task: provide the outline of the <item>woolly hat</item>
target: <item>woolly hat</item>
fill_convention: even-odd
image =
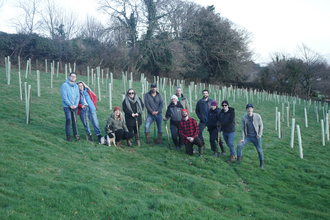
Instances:
[[[178,100],[178,97],[176,95],[172,95],[174,96],[171,96],[171,100],[174,99]]]
[[[220,105],[227,104],[229,107],[229,104],[227,100],[222,101],[222,104]]]
[[[121,111],[121,108],[119,106],[115,106],[114,108],[114,112],[118,110]]]
[[[211,106],[218,106],[217,100],[216,102],[215,100],[211,102]]]
[[[181,114],[185,111],[185,113],[186,111],[188,115],[189,114],[188,110],[184,109],[182,109]]]

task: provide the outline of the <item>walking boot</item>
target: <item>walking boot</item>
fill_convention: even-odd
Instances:
[[[135,133],[135,140],[137,146],[138,144],[138,139],[139,141],[138,136],[138,135],[139,134]]]
[[[90,134],[89,139],[89,141],[94,142],[93,137],[92,139],[92,134]],[[99,140],[99,142],[100,142],[100,141]]]
[[[148,144],[150,144],[150,132],[145,132],[146,142]]]
[[[234,162],[237,158],[235,155],[231,155],[229,160],[226,162],[229,163]]]
[[[220,145],[219,143],[221,150],[221,155],[226,155],[226,150],[223,142],[221,141],[220,140]]]
[[[132,147],[132,144],[131,139],[128,139],[127,142],[128,147]]]
[[[100,143],[102,136],[103,135],[98,135],[98,139],[99,143]]]
[[[237,156],[237,162],[234,164],[237,164],[241,162],[242,161],[242,157],[244,156]]]
[[[157,143],[159,145],[163,143],[161,143],[162,139],[162,132],[158,132],[158,136]]]
[[[263,169],[264,169],[264,160],[260,160],[260,168]]]
[[[73,142],[70,136],[68,136],[67,139],[67,141],[72,142]]]
[[[117,141],[116,145],[122,148],[123,150],[124,148],[122,144],[122,140],[118,142]]]

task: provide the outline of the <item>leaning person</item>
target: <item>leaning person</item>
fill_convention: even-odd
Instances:
[[[70,133],[70,124],[72,120],[72,127],[74,136],[77,140],[77,135],[76,122],[79,99],[79,90],[78,86],[75,82],[76,78],[76,73],[72,71],[69,76],[65,83],[62,84],[61,89],[61,93],[63,105],[63,107],[66,119],[65,129],[66,133],[67,141],[72,142],[71,136]]]
[[[122,144],[122,140],[128,140],[132,139],[133,135],[133,134],[128,132],[127,126],[126,126],[124,118],[122,114],[121,109],[119,106],[115,106],[113,112],[107,121],[106,128],[105,126],[105,130],[108,134],[109,130],[108,128],[111,127],[113,132],[115,132],[115,139],[116,145],[122,148],[124,148]]]
[[[136,144],[137,144],[139,128],[140,127],[142,123],[142,119],[141,115],[142,115],[144,109],[144,105],[142,101],[137,95],[134,89],[130,88],[127,92],[124,100],[122,104],[123,110],[125,114],[125,117],[126,125],[128,129],[129,133],[133,134],[133,130],[134,131]],[[131,141],[127,139],[127,143],[131,148],[132,144]],[[136,122],[138,122],[138,125],[136,125]]]
[[[246,108],[247,114],[246,114],[242,117],[241,124],[241,140],[240,140],[238,145],[237,146],[237,160],[236,164],[240,163],[241,162],[243,157],[242,154],[242,150],[245,146],[251,142],[253,143],[258,153],[260,162],[260,168],[263,169],[264,167],[264,157],[262,149],[262,142],[261,138],[263,131],[263,123],[260,115],[256,113],[252,113],[254,109],[252,104],[247,104]]]
[[[210,155],[218,157],[219,155],[218,147],[217,145],[219,144],[221,148],[222,154],[223,155],[225,155],[225,151],[223,143],[220,136],[220,129],[221,125],[220,116],[221,109],[219,107],[218,109],[218,104],[215,100],[211,102],[211,110],[210,108],[208,119],[209,117],[208,129],[210,137],[210,140],[211,150],[214,152]],[[215,143],[218,142],[219,140],[219,143]]]
[[[93,140],[89,125],[89,121],[91,122],[94,128],[94,130],[99,142],[102,136],[100,130],[96,112],[97,108],[97,96],[84,82],[80,81],[77,83],[79,87],[79,95],[80,93],[78,108],[78,115],[80,115],[80,118],[84,126],[86,137],[88,140],[93,142],[95,140]]]
[[[172,139],[175,146],[175,150],[178,150],[182,148],[183,142],[183,141],[179,134],[179,125],[182,118],[181,111],[184,109],[182,105],[178,100],[178,97],[175,95],[174,94],[171,98],[171,102],[168,107],[166,113],[165,118],[164,116],[163,120],[166,121],[169,119],[170,119],[170,127]]]
[[[203,153],[204,144],[202,140],[198,137],[199,129],[196,120],[190,117],[189,118],[188,110],[184,109],[180,112],[183,118],[180,123],[179,128],[179,134],[183,139],[185,146],[186,150],[186,154],[191,155],[193,155],[193,146],[194,144],[198,145],[199,151],[199,156],[202,157]]]

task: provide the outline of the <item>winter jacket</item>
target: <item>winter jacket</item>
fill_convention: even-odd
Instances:
[[[152,96],[150,91],[145,94],[145,100],[144,98],[145,104],[145,106],[147,110],[148,114],[152,114],[153,111],[157,111],[159,115],[160,114],[162,113],[162,110],[164,102],[162,97],[160,93],[156,91],[156,96],[154,97]]]
[[[182,97],[180,103],[182,104],[183,108],[189,111],[189,105],[188,100],[182,93],[181,96]],[[177,93],[176,96],[178,97]]]
[[[79,100],[79,88],[77,84],[75,83],[71,84],[68,78],[65,83],[62,84],[61,89],[61,94],[63,103],[63,107],[69,107],[73,105],[78,106]]]
[[[253,113],[253,126],[257,134],[257,138],[260,138],[262,136],[263,130],[263,123],[260,115],[256,113]],[[247,114],[243,116],[241,122],[241,138],[243,141],[246,135],[247,137],[247,128],[248,118],[248,114]]]
[[[84,95],[92,114],[97,108],[97,104],[96,106],[97,101],[97,97],[95,93],[92,91],[85,88],[84,91],[80,91],[79,89],[79,95],[80,95],[79,99],[78,110],[78,114],[79,116],[82,110],[83,110],[82,107],[83,107],[82,102],[82,92],[83,94]]]
[[[208,115],[209,120],[208,125],[208,130],[210,131],[216,129],[217,129],[217,123],[220,123],[220,114],[221,110],[220,108],[216,108],[215,110],[210,109],[209,112],[209,117]]]
[[[223,108],[220,113],[220,120],[222,125],[221,130],[226,133],[230,133],[235,132],[235,109],[231,107],[229,107],[229,109],[226,113]]]
[[[167,109],[166,114],[165,116],[167,120],[170,118],[170,124],[173,125],[179,125],[182,118],[181,111],[183,108],[182,104],[179,102],[178,101],[176,105],[172,102],[171,102]]]
[[[127,125],[126,127],[125,121],[124,119],[120,120],[116,120],[115,118],[115,114],[113,112],[108,119],[107,122],[105,129],[106,132],[108,132],[107,127],[112,126],[114,132],[115,131],[122,129],[126,132],[128,132]]]
[[[199,100],[196,105],[196,109],[195,111],[197,115],[200,120],[200,123],[204,123],[209,121],[208,118],[208,113],[211,107],[211,103],[213,100],[209,98],[207,98],[209,99],[205,102],[202,97],[202,99]],[[207,108],[207,112],[206,110]]]
[[[123,110],[125,114],[126,125],[129,126],[136,126],[136,119],[133,117],[132,116],[133,113],[137,113],[137,103],[132,104],[130,102],[132,111],[130,111],[126,104],[125,99],[122,104]],[[140,126],[142,123],[142,119],[141,114],[139,114],[138,119],[138,125]],[[141,99],[139,97],[139,101],[140,99],[142,109],[144,109],[144,105]],[[142,113],[143,115],[143,112]]]

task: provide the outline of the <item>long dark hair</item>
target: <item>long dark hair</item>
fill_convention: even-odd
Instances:
[[[134,91],[134,97],[136,95],[136,91],[132,88],[128,89],[128,91],[126,92],[126,96],[130,97],[129,96],[129,91],[132,90]]]

